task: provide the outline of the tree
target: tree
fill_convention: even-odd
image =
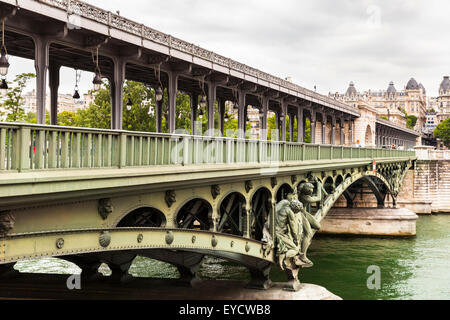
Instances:
[[[23,108],[24,104],[24,99],[22,95],[28,81],[36,77],[36,75],[32,73],[23,73],[18,75],[17,75],[13,83],[9,83],[9,87],[6,96],[1,98],[5,98],[4,102],[1,104],[3,108],[6,112],[6,122],[23,122],[27,120],[27,116]]]
[[[59,126],[68,126],[72,127],[75,126],[76,122],[76,118],[77,114],[73,112],[68,111],[64,111],[59,114],[58,113],[57,121]]]
[[[450,148],[450,118],[449,118],[444,121],[438,125],[434,132],[434,137],[438,139],[441,139],[444,144],[447,148]]]
[[[88,108],[83,110],[79,110],[76,115],[74,121],[74,126],[90,128],[109,129],[111,128],[111,111],[110,94],[109,85],[105,84],[96,94],[93,102]]]
[[[417,123],[418,118],[416,116],[412,115],[407,115],[407,127],[410,129],[414,129]]]

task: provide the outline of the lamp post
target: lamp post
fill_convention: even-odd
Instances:
[[[96,49],[95,66],[95,75],[93,80],[94,90],[95,91],[101,90],[100,89],[102,84],[102,78],[98,60],[99,60],[98,48]]]
[[[1,81],[0,88],[0,92],[2,96],[6,95],[7,94],[8,86],[6,81],[6,77],[8,73],[10,64],[8,60],[7,51],[5,44],[5,20],[3,20],[2,23],[2,42],[0,50],[0,74],[2,79]]]
[[[80,80],[81,76],[81,71],[77,70],[76,71],[76,83],[74,91],[73,99],[77,99],[76,100],[80,99],[79,89],[78,84]]]

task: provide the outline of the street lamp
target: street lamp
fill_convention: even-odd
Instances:
[[[163,98],[163,91],[161,86],[158,86],[156,90],[155,91],[155,95],[156,101],[160,102]]]
[[[75,99],[77,100],[81,98],[79,93],[79,89],[78,85],[81,75],[81,71],[76,70],[76,83],[74,91],[73,99]]]
[[[202,95],[199,105],[201,108],[205,108],[207,105],[207,99],[205,95]]]
[[[2,78],[2,80],[0,86],[0,93],[2,96],[6,96],[6,95],[8,91],[8,86],[5,78]]]
[[[163,91],[160,76],[161,73],[160,68],[160,64],[158,67],[157,76],[158,82],[158,86],[155,91],[155,98],[157,102],[159,102],[163,100]],[[156,69],[155,72],[156,74]]]
[[[99,63],[99,59],[98,48],[97,47],[96,52],[95,65],[96,63],[95,71],[95,75],[93,80],[94,90],[95,91],[99,91],[101,87],[102,83],[101,70],[100,72]]]
[[[204,113],[202,109],[200,109],[199,112],[199,119],[203,119],[203,117]]]
[[[133,105],[133,103],[131,99],[132,98],[128,98],[127,104],[126,104],[128,112],[129,111],[130,111]]]
[[[4,36],[5,30],[5,22],[3,19],[2,24],[2,42],[0,50],[1,51],[0,62],[0,75],[4,77],[8,74],[8,72],[10,64],[8,60],[7,54],[7,50],[5,44],[5,34]]]

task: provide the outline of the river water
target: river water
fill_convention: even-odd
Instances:
[[[440,299],[450,300],[450,215],[437,215],[433,216],[420,216],[417,225],[417,237],[405,239],[391,238],[380,238],[320,236],[315,238],[307,256],[316,264],[313,268],[303,270],[301,276],[302,282],[320,285],[344,299],[372,300],[377,299],[421,299]],[[247,280],[250,276],[245,268],[219,259],[207,257],[200,270],[200,277],[206,279],[226,279]],[[74,274],[82,272],[76,265],[57,259],[48,258],[44,259],[21,261],[14,267],[21,272]],[[170,265],[149,259],[137,257],[129,272],[137,277],[177,278],[178,274],[175,268]],[[378,266],[381,271],[381,288],[377,290],[368,289],[367,280],[372,275],[367,272],[369,266]],[[280,269],[272,269],[271,279],[278,282],[287,281]],[[106,265],[102,265],[100,271],[106,275],[110,273]]]

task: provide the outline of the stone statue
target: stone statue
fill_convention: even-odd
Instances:
[[[264,226],[263,231],[263,236],[262,240],[263,244],[263,251],[264,257],[265,257],[269,256],[272,252],[274,248],[274,245],[272,235],[271,236],[269,221],[267,221]]]
[[[323,206],[324,199],[329,195],[325,190],[321,182],[315,177],[313,179],[314,183],[302,183],[299,187],[298,192],[298,196],[304,207],[302,211],[303,227],[303,236],[301,246],[301,251],[302,253],[301,258],[305,263],[304,267],[310,267],[314,265],[306,256],[307,251],[311,243],[314,233],[313,229],[318,231],[321,227],[320,222],[322,218],[320,209],[314,217],[311,213],[311,204],[315,203],[319,203],[319,209]],[[314,189],[317,192],[314,194]]]
[[[328,194],[319,180],[315,178],[314,183],[304,183],[300,185],[298,192],[288,195],[286,199],[279,202],[276,206],[276,224],[275,228],[277,256],[280,268],[286,272],[289,280],[285,290],[297,291],[300,287],[300,283],[298,280],[298,273],[300,268],[312,267],[313,263],[307,258],[306,254],[315,231],[321,228],[320,222],[321,218],[321,210],[318,210],[316,216],[311,214],[311,204],[319,203],[322,208],[324,199]]]
[[[107,198],[108,199],[100,199],[98,203],[98,211],[103,220],[106,220],[111,213],[113,212],[114,208],[113,208],[111,199]]]
[[[328,194],[320,181],[315,177],[313,177],[314,182],[302,183],[298,188],[298,198],[303,204],[307,212],[311,212],[311,204],[315,203],[319,203],[320,209],[323,205],[324,200],[328,195]],[[316,194],[314,194],[314,190],[316,190]]]
[[[15,218],[13,214],[9,211],[3,211],[5,212],[0,212],[0,237],[3,236],[4,236],[9,233],[8,232],[14,228],[15,220]]]
[[[292,265],[292,259],[300,255],[301,245],[301,239],[303,231],[303,227],[302,224],[303,220],[300,213],[303,207],[303,205],[297,200],[293,200],[291,201],[286,199],[277,204],[276,209],[276,222],[275,233],[277,242],[276,246],[279,265],[283,270],[291,265]]]

